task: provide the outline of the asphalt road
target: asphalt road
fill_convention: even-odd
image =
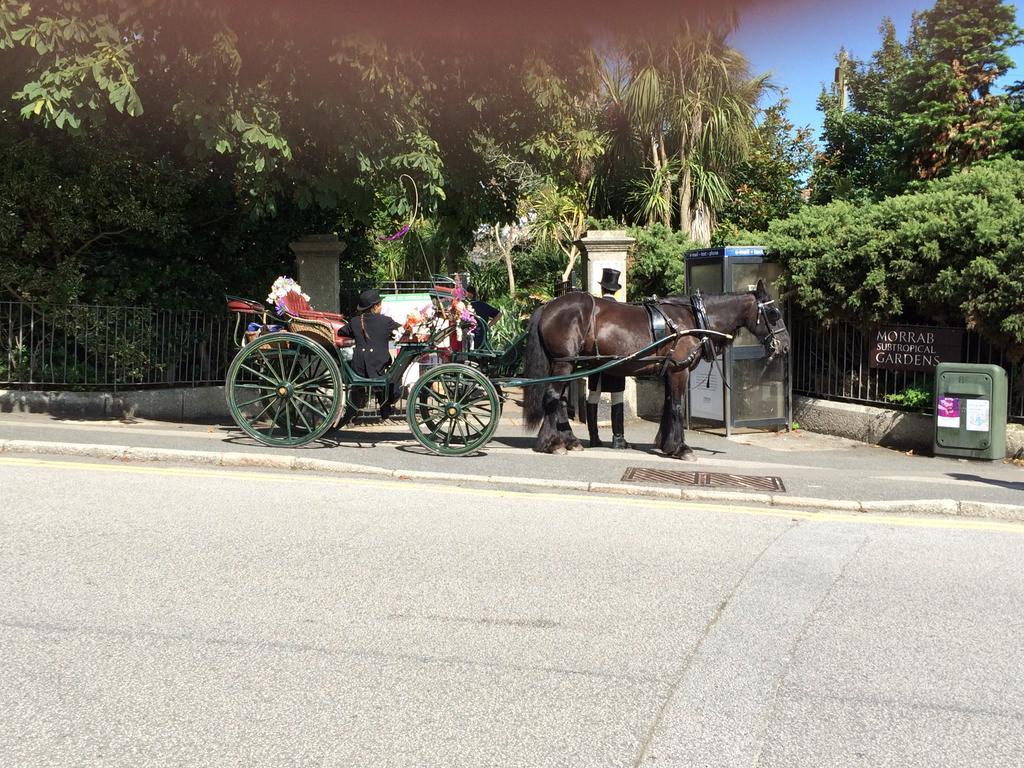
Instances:
[[[693,505],[664,501],[489,490],[284,473],[215,470],[0,456],[0,766],[923,766],[1024,765],[1024,525],[977,520],[840,515]]]

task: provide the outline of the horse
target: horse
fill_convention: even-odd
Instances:
[[[655,446],[668,456],[687,461],[696,460],[692,450],[686,445],[683,427],[683,400],[690,372],[699,364],[703,352],[709,359],[741,329],[746,328],[766,347],[765,371],[775,358],[789,353],[789,336],[780,311],[760,279],[753,291],[710,296],[700,301],[675,296],[655,301],[652,313],[643,305],[618,303],[582,292],[567,293],[541,306],[531,316],[524,365],[524,378],[531,379],[564,376],[623,357],[624,362],[604,372],[622,376],[660,376],[664,380],[665,398]],[[572,431],[563,397],[567,382],[525,385],[524,413],[527,429],[540,427],[533,450],[556,454],[584,448]],[[663,343],[641,357],[637,354],[655,343],[655,318],[660,315],[669,334]]]

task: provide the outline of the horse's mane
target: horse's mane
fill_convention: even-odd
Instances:
[[[752,291],[733,291],[713,294],[701,294],[706,303],[715,303],[719,300],[752,295]],[[672,305],[687,306],[691,306],[691,297],[680,295],[668,295],[657,300],[668,303]]]

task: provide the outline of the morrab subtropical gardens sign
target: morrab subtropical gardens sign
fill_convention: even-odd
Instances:
[[[869,367],[901,371],[932,370],[941,362],[962,362],[963,329],[905,325],[877,325],[872,329],[869,350]]]

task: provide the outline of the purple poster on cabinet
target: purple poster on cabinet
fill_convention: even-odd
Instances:
[[[960,398],[940,397],[937,400],[937,426],[949,428],[959,428],[960,424]]]

